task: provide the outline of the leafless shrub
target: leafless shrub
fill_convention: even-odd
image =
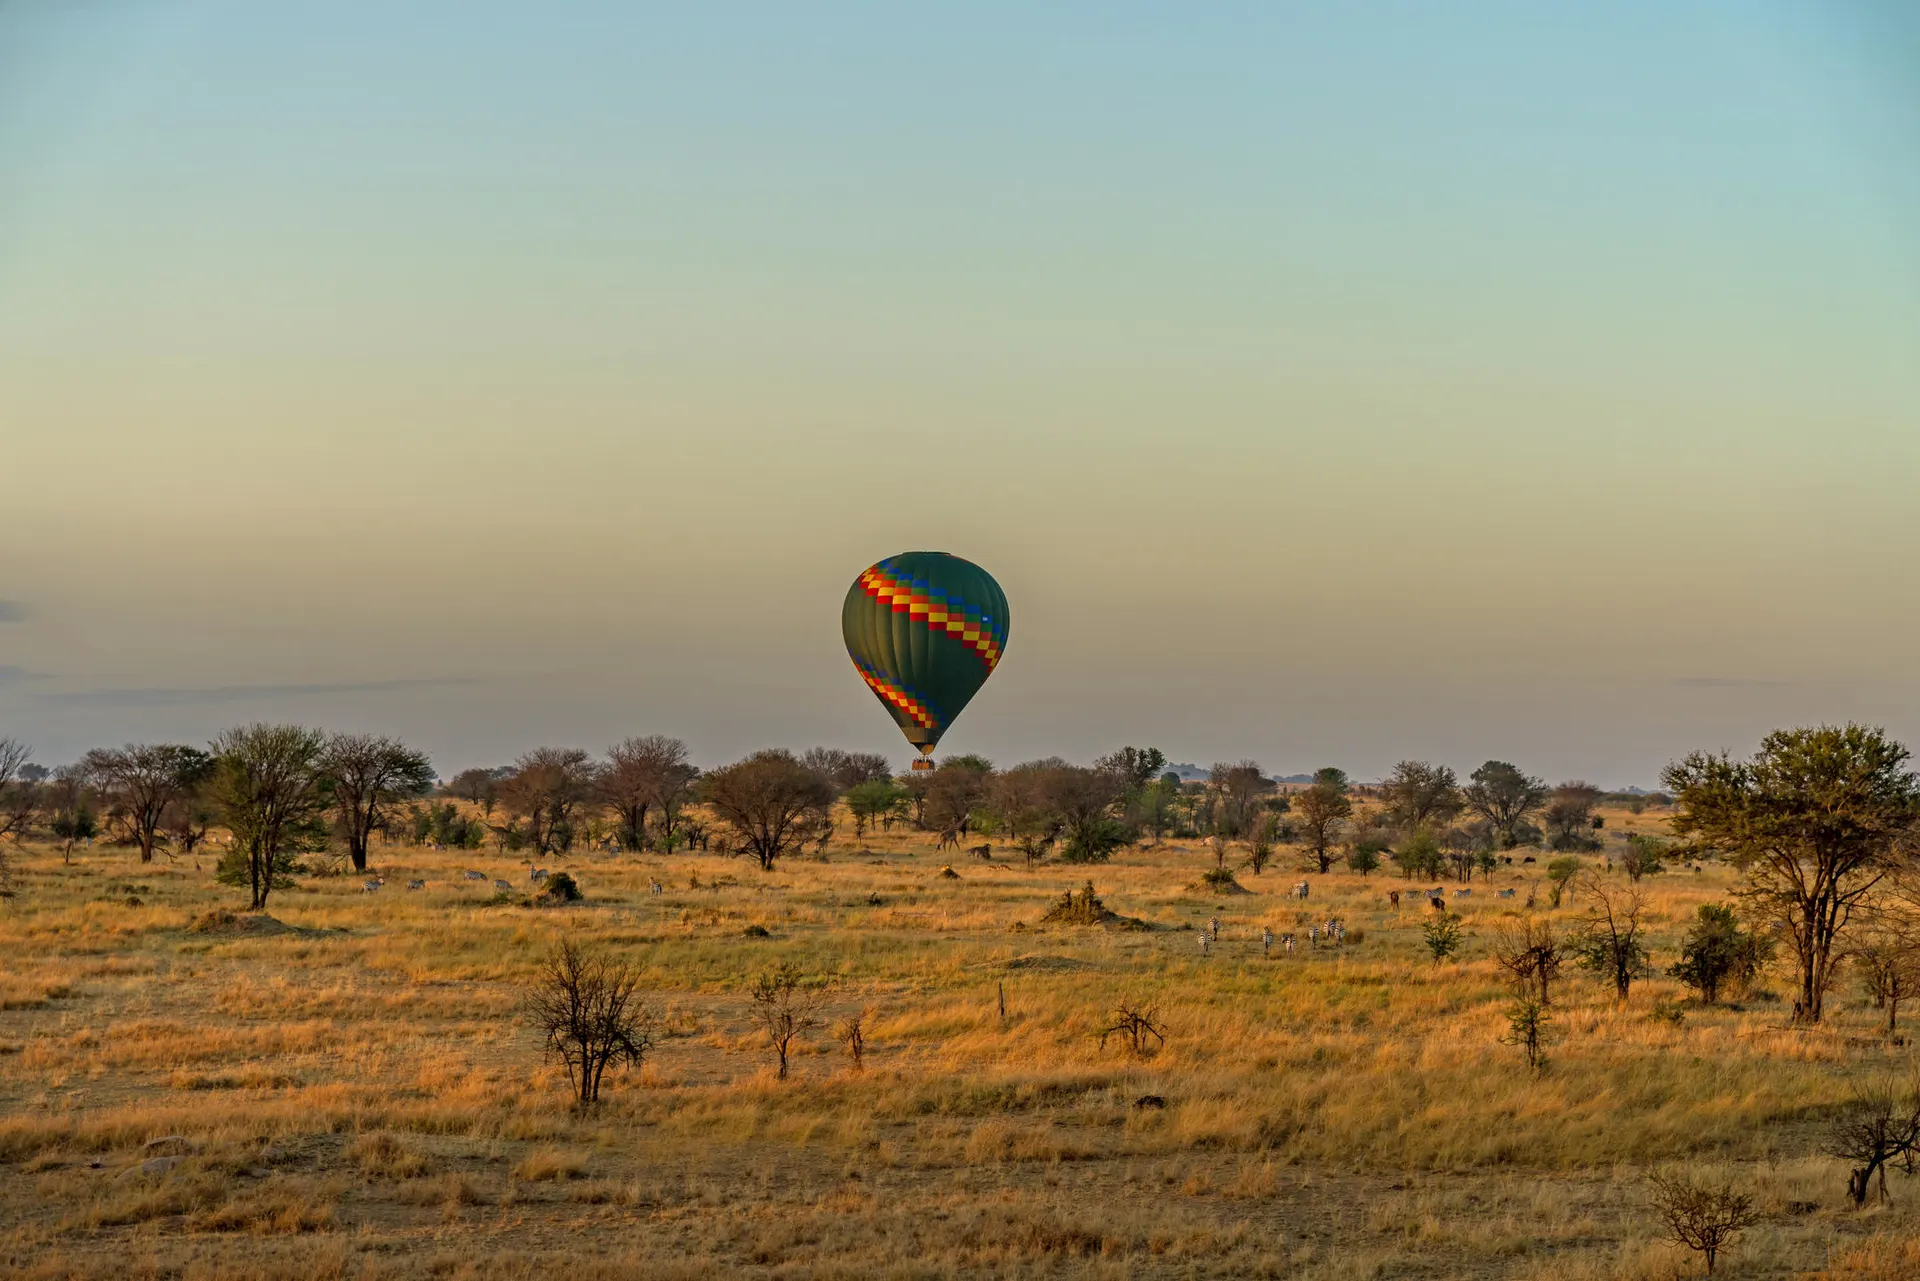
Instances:
[[[1714,1271],[1719,1253],[1736,1233],[1760,1221],[1749,1195],[1735,1192],[1730,1186],[1710,1186],[1683,1175],[1656,1173],[1650,1176],[1652,1206],[1671,1239],[1704,1256],[1708,1276]]]
[[[1527,917],[1518,924],[1501,930],[1495,937],[1493,949],[1496,961],[1508,973],[1523,1001],[1530,997],[1543,1007],[1551,1004],[1550,985],[1558,975],[1563,963],[1563,951],[1550,922]]]
[[[867,1026],[870,1015],[869,1008],[863,1007],[856,1012],[841,1019],[836,1028],[836,1037],[844,1047],[853,1067],[856,1072],[864,1070],[864,1057],[867,1041]]]
[[[1157,1012],[1151,1007],[1136,1009],[1123,1002],[1115,1009],[1113,1022],[1100,1033],[1100,1045],[1104,1049],[1110,1037],[1118,1036],[1129,1054],[1136,1058],[1146,1057],[1152,1050],[1165,1044],[1165,1026],[1158,1021]],[[1149,1039],[1154,1043],[1150,1048]]]
[[[792,1046],[804,1032],[818,1026],[817,1013],[826,996],[823,989],[806,985],[800,970],[791,963],[785,963],[759,976],[751,991],[755,1019],[766,1034],[778,1060],[778,1079],[787,1079]]]
[[[1920,1152],[1920,1078],[1910,1083],[1904,1094],[1890,1080],[1859,1090],[1844,1113],[1834,1122],[1829,1139],[1829,1152],[1854,1166],[1849,1174],[1848,1194],[1856,1207],[1863,1206],[1876,1181],[1879,1197],[1886,1200],[1885,1166],[1899,1159],[1911,1173],[1916,1152]]]
[[[543,1035],[546,1051],[564,1062],[573,1091],[582,1107],[597,1102],[606,1068],[621,1064],[639,1067],[653,1047],[654,1016],[638,999],[640,974],[632,964],[589,951],[566,938],[550,954],[525,998],[526,1013]]]

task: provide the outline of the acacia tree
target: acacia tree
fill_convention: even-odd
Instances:
[[[1600,789],[1587,782],[1577,780],[1561,783],[1555,790],[1543,816],[1552,848],[1558,851],[1599,849],[1602,842],[1593,835],[1594,811],[1604,795]]]
[[[354,869],[365,872],[371,834],[386,822],[395,804],[429,795],[436,778],[427,756],[391,738],[368,735],[337,734],[329,740],[319,768],[327,782]]]
[[[251,910],[264,910],[271,891],[283,884],[296,853],[325,846],[325,827],[322,820],[328,805],[327,785],[320,766],[328,738],[320,731],[299,726],[256,724],[222,733],[212,744],[214,763],[209,793],[233,839],[232,862],[222,859],[221,880],[249,886]]]
[[[1060,764],[1047,773],[1045,792],[1048,807],[1060,817],[1061,860],[1074,863],[1103,863],[1134,838],[1134,833],[1117,814],[1126,794],[1127,780],[1123,775],[1111,770]]]
[[[1213,834],[1229,840],[1248,838],[1254,830],[1260,799],[1275,788],[1256,761],[1243,760],[1236,764],[1216,763],[1209,772],[1208,789],[1215,797]]]
[[[1307,845],[1318,871],[1324,875],[1330,870],[1333,857],[1332,851],[1341,826],[1353,812],[1353,804],[1345,772],[1330,766],[1316,772],[1313,784],[1294,797],[1293,810],[1298,814]]]
[[[840,792],[844,793],[861,784],[892,779],[892,767],[887,757],[881,754],[850,752],[835,748],[813,747],[801,756],[802,762],[828,778]]]
[[[513,773],[501,783],[501,797],[509,812],[527,820],[526,837],[541,857],[573,847],[574,817],[579,806],[591,796],[597,774],[587,753],[580,749],[539,748],[517,759]]]
[[[508,767],[476,767],[459,771],[447,785],[446,790],[448,794],[481,806],[485,817],[490,818],[498,798],[500,781],[512,772]]]
[[[1387,821],[1397,831],[1408,832],[1422,826],[1441,827],[1457,815],[1464,806],[1454,770],[1450,767],[1421,761],[1403,760],[1397,764],[1381,786]]]
[[[723,822],[733,828],[763,870],[772,870],[778,858],[796,850],[826,816],[837,798],[832,783],[786,750],[763,750],[741,761],[710,772],[700,781],[699,796]]]
[[[211,756],[190,746],[170,744],[127,745],[119,749],[94,749],[85,755],[82,766],[100,785],[109,806],[124,817],[140,851],[140,862],[152,862],[168,809],[205,780],[213,765]]]
[[[1851,724],[1776,731],[1766,737],[1753,761],[1735,762],[1725,754],[1695,753],[1668,767],[1662,778],[1681,808],[1672,829],[1693,847],[1725,851],[1746,876],[1744,897],[1756,915],[1780,928],[1793,952],[1798,972],[1794,1019],[1815,1024],[1823,1017],[1824,998],[1842,955],[1841,939],[1853,915],[1883,879],[1911,856],[1911,843],[1920,820],[1920,778],[1906,767],[1911,753],[1878,729]]]
[[[600,773],[600,798],[615,812],[619,823],[619,841],[623,849],[635,852],[644,848],[647,815],[652,808],[663,807],[668,796],[678,794],[699,772],[689,761],[685,742],[662,734],[628,738],[610,749],[606,766]]]
[[[1544,804],[1550,793],[1543,780],[1526,774],[1508,762],[1490,760],[1474,771],[1464,792],[1466,806],[1490,825],[1504,847],[1509,848],[1520,843],[1520,832],[1527,819]]]

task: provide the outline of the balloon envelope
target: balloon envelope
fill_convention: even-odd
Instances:
[[[848,652],[861,676],[914,746],[927,755],[995,668],[1004,650],[1008,634],[1008,605],[999,585],[983,569],[961,558],[940,552],[910,552],[883,559],[860,574],[849,590],[843,608],[843,633]]]

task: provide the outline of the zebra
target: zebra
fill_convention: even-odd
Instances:
[[[1497,891],[1497,897],[1508,899],[1515,897],[1516,891],[1512,888],[1508,888]]]
[[[1221,931],[1221,924],[1220,919],[1216,916],[1212,916],[1209,922],[1209,931],[1212,936],[1217,939]]]
[[[1295,936],[1290,933],[1284,936],[1284,947],[1287,954],[1291,955],[1295,949]]]
[[[530,880],[536,883],[548,879],[549,874],[548,869],[540,868],[530,868]]]
[[[1456,891],[1456,897],[1467,897],[1472,894],[1472,890],[1469,888],[1461,888]]]
[[[487,878],[485,874],[481,872],[472,870],[465,870],[464,875],[465,879],[471,881],[485,881]]]
[[[649,893],[656,895],[663,893],[663,885],[656,879],[650,881],[649,889]]]
[[[1271,950],[1274,940],[1274,934],[1270,927],[1263,927],[1262,934],[1262,938],[1263,956],[1270,955]]]
[[[1303,900],[1309,897],[1310,886],[1308,882],[1302,881],[1294,885],[1289,892],[1289,897],[1296,897]]]
[[[1204,931],[1198,935],[1198,941],[1200,952],[1203,958],[1209,954],[1209,950],[1211,943],[1211,937]]]
[[[425,888],[426,882],[422,879],[416,879],[410,881],[407,887],[408,890],[421,890]]]
[[[1317,924],[1309,927],[1309,939],[1312,946],[1317,948],[1320,935],[1320,928]]]
[[[376,878],[374,879],[369,879],[363,882],[362,892],[367,893],[377,892],[382,888],[383,880]]]
[[[512,884],[505,880],[496,878],[493,882],[494,889],[502,893],[511,893],[513,889]]]

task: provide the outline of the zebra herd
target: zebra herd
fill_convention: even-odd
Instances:
[[[1307,934],[1310,946],[1317,949],[1323,941],[1330,945],[1343,944],[1347,938],[1344,923],[1334,919],[1310,925]],[[1292,954],[1296,947],[1296,935],[1292,932],[1277,936],[1272,928],[1263,926],[1260,936],[1263,957],[1270,957],[1277,941],[1286,954]],[[1202,958],[1210,956],[1215,945],[1221,940],[1222,922],[1214,915],[1198,933],[1198,945]]]
[[[386,883],[385,877],[377,876],[365,879],[360,890],[364,893],[375,893],[380,891]],[[549,870],[529,865],[530,881],[536,884],[549,879]],[[492,885],[495,890],[504,893],[511,893],[516,887],[506,879],[492,878]],[[463,880],[471,882],[486,882],[489,878],[485,873],[469,869],[463,872]],[[406,887],[409,891],[424,890],[428,884],[424,879],[414,879],[409,881]]]

